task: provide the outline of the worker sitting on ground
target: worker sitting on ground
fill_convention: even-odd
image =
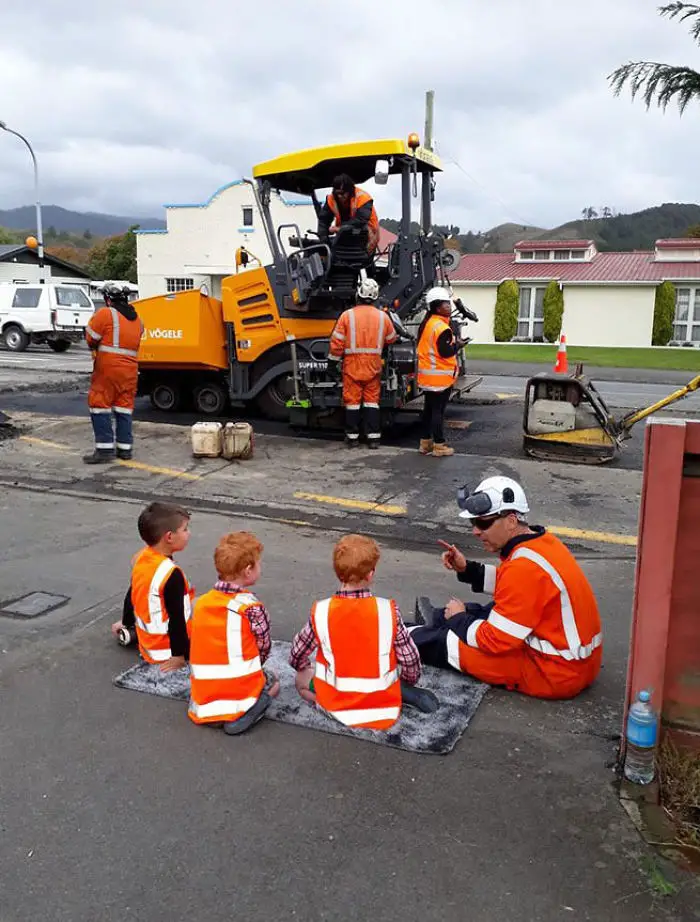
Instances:
[[[341,584],[340,588],[332,597],[314,603],[309,621],[293,640],[289,663],[297,671],[296,686],[304,701],[316,703],[334,718],[348,727],[386,730],[393,726],[400,716],[402,701],[425,711],[436,710],[438,702],[434,695],[425,689],[412,688],[419,679],[421,670],[418,652],[406,629],[395,601],[373,596],[370,588],[380,556],[379,548],[372,539],[359,535],[346,535],[336,544],[333,553],[334,570]],[[310,664],[310,656],[317,650],[315,667]]]
[[[493,593],[493,602],[487,607],[452,599],[444,610],[433,608],[428,599],[417,599],[416,616],[424,625],[408,628],[424,663],[440,667],[450,666],[484,682],[540,698],[563,699],[577,695],[595,680],[601,667],[602,639],[600,619],[595,596],[577,561],[563,543],[540,526],[527,524],[528,504],[523,488],[511,478],[497,476],[486,479],[471,493],[464,487],[459,494],[462,515],[472,527],[473,534],[488,552],[500,554],[500,567],[470,561],[454,546],[444,542],[443,565],[456,573],[460,582],[469,583],[474,591]]]
[[[125,646],[137,638],[140,654],[146,662],[159,665],[162,672],[169,672],[185,666],[189,653],[189,626],[192,599],[194,594],[182,569],[173,562],[173,555],[185,549],[189,540],[189,513],[180,506],[169,503],[154,502],[141,512],[138,521],[138,531],[146,546],[133,560],[130,586],[125,599],[122,619],[112,624],[112,632]]]
[[[228,735],[239,735],[262,718],[271,701],[279,693],[279,682],[272,673],[266,674],[262,667],[271,650],[270,622],[265,607],[249,589],[260,579],[263,546],[253,534],[242,531],[229,534],[221,539],[214,553],[214,561],[218,577],[215,587],[197,600],[192,620],[190,664],[191,694],[188,715],[195,723],[221,726]]]
[[[379,222],[372,198],[368,193],[356,186],[350,176],[342,173],[333,180],[332,190],[320,210],[318,220],[318,236],[321,241],[327,241],[329,236],[352,229],[366,233],[367,238],[366,251],[371,257],[377,248],[379,240]]]
[[[345,408],[345,436],[347,447],[356,447],[359,443],[360,408],[364,405],[364,421],[369,449],[379,448],[381,433],[380,398],[381,390],[382,354],[385,346],[397,341],[397,334],[389,316],[374,305],[379,293],[377,282],[362,273],[357,290],[358,305],[341,313],[331,336],[328,363],[329,372],[336,377],[340,377],[340,364],[342,359],[343,404]]]

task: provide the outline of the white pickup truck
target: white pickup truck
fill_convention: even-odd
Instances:
[[[95,305],[82,287],[65,284],[16,283],[12,284],[0,284],[0,333],[8,349],[15,352],[24,352],[30,343],[46,343],[54,352],[65,352],[72,342],[83,341],[85,329],[95,310]]]

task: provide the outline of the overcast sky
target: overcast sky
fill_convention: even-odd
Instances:
[[[549,227],[579,216],[582,206],[607,204],[625,212],[669,201],[699,202],[700,106],[692,105],[681,120],[675,108],[662,113],[612,95],[605,76],[622,62],[644,59],[700,66],[700,53],[683,24],[658,17],[656,0],[390,0],[355,0],[341,4],[320,0],[196,0],[43,1],[30,4],[4,4],[0,16],[0,118],[30,138],[40,162],[42,202],[74,209],[161,217],[163,203],[204,201],[219,185],[251,173],[252,164],[294,149],[343,141],[398,136],[423,129],[425,89],[435,89],[435,140],[446,167],[437,189],[435,220],[478,231],[507,220]],[[31,161],[18,140],[0,131],[0,209],[33,202]],[[382,188],[376,196],[381,215],[397,216],[391,193]]]

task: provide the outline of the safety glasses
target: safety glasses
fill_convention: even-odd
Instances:
[[[482,532],[490,529],[496,521],[497,521],[505,516],[499,515],[487,518],[479,517],[470,519],[470,525]]]

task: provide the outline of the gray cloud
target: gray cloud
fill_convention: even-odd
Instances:
[[[70,4],[46,1],[0,14],[0,118],[29,137],[39,155],[43,201],[78,209],[158,216],[162,203],[202,201],[227,180],[250,174],[253,163],[299,148],[354,139],[401,136],[423,127],[423,91],[436,89],[436,143],[447,165],[438,185],[435,219],[477,230],[509,219],[551,226],[577,216],[584,204],[609,204],[628,211],[664,201],[698,201],[695,158],[700,132],[693,108],[682,120],[671,109],[666,115],[612,95],[604,77],[629,59],[648,59],[700,65],[700,53],[683,26],[657,17],[655,0],[589,0],[584,4],[565,4],[558,0],[491,0],[434,0],[430,6],[416,0],[383,3],[361,0],[340,8],[323,0],[263,0],[243,6],[219,0],[123,1],[111,7],[77,0]],[[0,132],[0,208],[32,201],[31,166],[26,152],[16,140]],[[397,199],[389,189],[380,189],[376,199],[383,214],[397,214]]]

